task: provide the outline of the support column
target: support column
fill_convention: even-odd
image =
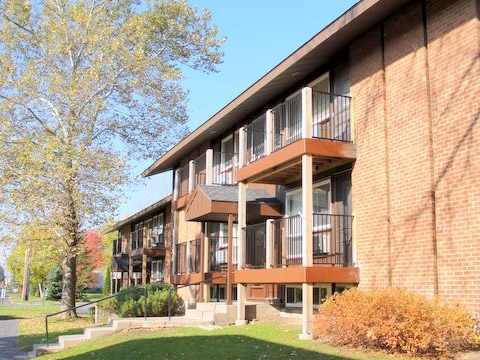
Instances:
[[[226,289],[226,305],[232,305],[232,284],[231,280],[232,274],[232,269],[233,247],[233,214],[229,213],[228,216],[227,239],[228,239],[227,258],[227,266]]]
[[[237,271],[243,271],[245,264],[245,255],[246,233],[244,229],[246,226],[246,204],[247,186],[242,182],[238,182],[238,247],[237,251],[238,259],[238,267]],[[235,322],[236,325],[246,325],[245,312],[246,286],[239,283],[237,286],[237,319]]]
[[[204,279],[205,277],[205,273],[209,273],[210,269],[210,241],[211,243],[210,236],[211,231],[210,228],[210,223],[206,222],[205,225],[205,232],[204,237],[205,235],[204,257]],[[209,303],[210,299],[210,288],[209,284],[204,283],[203,286],[204,301]]]
[[[191,193],[194,189],[196,184],[195,183],[195,162],[194,160],[190,160],[189,164],[189,168],[188,187],[188,192]]]
[[[313,318],[313,285],[311,284],[303,283],[302,286],[302,332],[299,336],[299,340],[309,340],[313,339],[313,335],[311,329]]]
[[[205,184],[208,185],[212,185],[213,181],[213,150],[211,149],[207,149],[206,152],[206,167],[205,169],[206,173],[206,177]]]
[[[200,297],[199,301],[204,303],[205,295],[205,290],[203,285],[205,280],[205,238],[206,240],[205,233],[206,228],[204,222],[202,222],[201,227],[200,251],[200,269],[201,279],[203,283],[200,287]]]
[[[239,146],[238,150],[239,152],[238,167],[241,168],[245,165],[245,155],[247,146],[246,131],[246,127],[244,126],[239,129]]]
[[[302,138],[311,138],[313,133],[312,128],[313,115],[312,112],[312,89],[308,87],[302,88]]]
[[[312,156],[306,154],[302,156],[302,263],[303,267],[309,267],[313,265],[313,178],[313,173]],[[302,334],[300,335],[300,339],[312,339],[311,327],[313,316],[313,284],[302,283]]]
[[[274,115],[271,109],[268,109],[266,113],[266,153],[264,154],[268,155],[272,153],[273,151],[274,138],[273,137],[274,119]]]
[[[129,263],[128,280],[128,286],[130,286],[131,285],[131,281],[133,277],[133,261],[132,257],[129,257]]]
[[[178,200],[178,197],[180,185],[180,169],[178,169],[174,171],[174,184],[173,199],[174,201]]]
[[[266,235],[265,233],[266,241],[266,269],[270,269],[272,264],[273,258],[273,227],[273,219],[267,219],[266,222]]]
[[[148,255],[144,254],[142,256],[142,285],[146,285],[147,283],[147,265],[148,261],[147,256]]]

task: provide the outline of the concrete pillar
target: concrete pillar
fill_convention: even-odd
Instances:
[[[265,155],[269,155],[273,150],[274,138],[273,134],[274,126],[274,118],[273,114],[272,109],[268,109],[266,113],[266,148],[265,146],[266,151]]]
[[[227,238],[228,238],[227,262],[227,266],[226,289],[226,305],[232,305],[232,284],[231,280],[232,274],[233,242],[233,214],[229,213],[228,216]]]
[[[194,189],[196,184],[195,181],[195,162],[194,160],[190,160],[189,164],[189,168],[188,187],[188,192],[191,193]]]
[[[266,222],[266,269],[270,269],[272,264],[273,258],[273,247],[274,249],[273,242],[274,235],[273,228],[273,219],[267,219]]]
[[[237,271],[242,271],[242,269],[245,265],[245,255],[246,234],[244,230],[246,226],[246,211],[247,203],[246,199],[247,191],[247,185],[240,181],[238,184],[238,247],[237,251],[238,259]],[[246,324],[245,315],[245,309],[246,287],[244,284],[237,284],[237,316],[236,325],[242,325]]]
[[[311,327],[313,319],[313,285],[311,284],[303,283],[302,286],[302,333],[298,336],[302,340],[308,340],[313,339],[313,335],[311,331]]]
[[[313,228],[313,173],[312,156],[305,153],[302,157],[302,266],[312,266],[313,262],[313,236],[312,232]]]
[[[174,184],[173,199],[174,201],[178,200],[178,196],[180,188],[180,169],[178,169],[174,171]]]
[[[213,150],[211,149],[207,149],[206,152],[206,177],[205,184],[208,185],[212,185],[213,181]]]
[[[312,138],[312,123],[313,119],[312,108],[312,89],[308,87],[302,88],[302,138]]]
[[[245,157],[247,146],[246,129],[245,125],[239,129],[239,145],[238,150],[239,152],[238,167],[241,168],[245,165]]]

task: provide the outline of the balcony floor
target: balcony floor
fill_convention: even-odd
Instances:
[[[323,139],[301,139],[241,168],[237,172],[237,181],[255,183],[274,184],[283,185],[292,182],[301,178],[302,168],[302,155],[307,154],[313,156],[313,167],[316,172],[323,171],[349,163],[355,160],[356,156],[356,147],[353,143],[327,140]]]

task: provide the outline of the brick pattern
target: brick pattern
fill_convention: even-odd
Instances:
[[[380,25],[350,45],[351,73],[351,91],[354,101],[355,139],[357,146],[357,160],[352,174],[353,188],[353,206],[356,218],[357,258],[360,271],[360,287],[388,286],[390,278],[393,286],[405,287],[432,298],[437,291],[441,300],[464,303],[474,311],[480,311],[480,211],[480,173],[479,100],[480,90],[479,57],[479,23],[476,17],[475,0],[432,0],[427,2],[427,18],[428,52],[425,48],[421,1],[414,1],[383,23],[384,39],[385,73],[382,68],[381,30]]]

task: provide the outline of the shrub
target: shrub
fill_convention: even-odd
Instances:
[[[100,308],[114,313],[122,317],[137,317],[144,316],[145,303],[144,292],[144,288],[140,286],[141,287],[133,287],[119,291],[117,296],[99,303]],[[147,287],[147,316],[164,316],[168,315],[168,286],[161,284],[152,284]],[[171,291],[171,304],[172,314],[177,313],[179,308],[179,298],[175,291]]]
[[[342,293],[337,293],[325,301],[322,305],[319,312],[315,317],[314,332],[320,338],[335,345],[347,345],[385,350],[394,353],[404,353],[410,355],[420,355],[441,356],[466,349],[473,345],[474,333],[473,322],[467,310],[458,306],[453,307],[441,304],[437,301],[430,301],[420,295],[401,289],[373,289],[369,291],[364,291],[354,288]]]

